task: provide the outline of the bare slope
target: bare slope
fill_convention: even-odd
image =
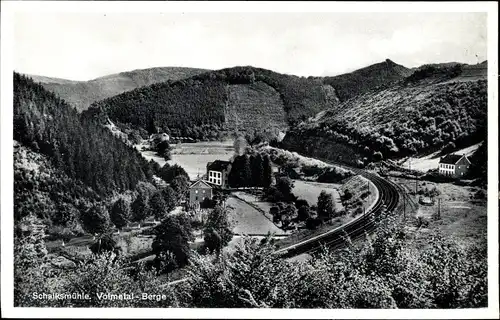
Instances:
[[[203,69],[172,67],[159,67],[125,72],[114,74],[88,81],[76,81],[38,76],[31,76],[33,80],[41,83],[46,89],[55,93],[75,107],[79,111],[87,109],[93,102],[107,98],[136,88],[170,80],[178,80],[191,77],[198,74],[208,71]]]
[[[283,103],[278,92],[267,84],[259,81],[248,85],[240,84],[228,85],[228,100],[225,115],[225,123],[228,130],[239,130],[246,131],[250,129],[260,130],[267,129],[279,131],[285,131],[287,128],[286,115]]]

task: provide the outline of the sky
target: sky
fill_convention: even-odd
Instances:
[[[320,76],[340,74],[389,59],[408,67],[415,67],[428,63],[437,63],[454,61],[474,64],[487,59],[486,13],[171,13],[79,13],[17,12],[14,17],[14,70],[24,73],[75,80],[88,80],[114,73],[144,68],[173,66],[218,69],[240,65],[248,65],[301,76]]]

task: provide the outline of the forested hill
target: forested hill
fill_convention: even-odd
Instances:
[[[102,111],[115,122],[130,124],[137,128],[143,128],[151,132],[153,128],[159,127],[175,136],[183,136],[198,139],[210,139],[218,132],[251,131],[265,130],[274,132],[285,131],[321,111],[335,106],[348,97],[380,87],[401,79],[409,70],[390,61],[387,61],[346,75],[329,78],[301,77],[277,73],[269,70],[247,66],[236,67],[204,73],[179,81],[170,81],[141,88],[94,103],[89,114]],[[343,94],[337,94],[336,88]]]
[[[112,135],[110,131],[94,121],[80,116],[75,109],[70,106],[64,101],[27,77],[14,73],[14,139],[49,159],[56,170],[61,170],[70,178],[79,181],[84,185],[91,188],[99,195],[107,195],[114,191],[122,191],[134,188],[139,181],[150,179],[152,174],[149,163],[143,159],[138,151],[128,146]]]
[[[394,62],[387,58],[384,62],[379,63],[357,70],[353,72],[331,77],[325,77],[323,82],[330,85],[335,89],[340,100],[344,101],[376,88],[389,85],[410,75],[413,71],[405,67]]]
[[[177,80],[187,78],[208,71],[203,69],[176,67],[158,67],[156,68],[142,69],[114,74],[87,81],[75,81],[41,76],[29,75],[34,81],[39,82],[48,90],[55,93],[75,107],[79,111],[85,110],[95,101],[101,100],[139,87],[169,80]]]
[[[487,92],[486,71],[483,64],[474,66],[458,65],[430,65],[419,68],[409,76],[382,90],[371,91],[346,101],[331,109],[320,113],[313,118],[288,132],[283,142],[285,147],[305,154],[333,159],[340,159],[354,163],[365,163],[382,158],[395,158],[418,154],[423,154],[442,149],[448,152],[483,141],[487,133]]]

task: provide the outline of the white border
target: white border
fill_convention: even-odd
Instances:
[[[497,318],[499,313],[498,298],[498,207],[496,199],[499,195],[498,190],[498,108],[498,4],[494,2],[365,2],[361,3],[349,2],[224,2],[128,2],[36,1],[20,2],[2,1],[1,14],[1,137],[1,230],[2,240],[1,261],[2,317],[50,318],[71,317],[76,318],[91,317],[110,318],[108,317],[143,318],[159,317],[168,318],[320,318],[387,318],[394,319],[427,318]],[[489,307],[484,309],[464,310],[317,310],[295,309],[291,310],[235,309],[97,309],[13,308],[13,268],[12,264],[13,246],[13,184],[12,115],[12,75],[13,13],[20,11],[43,12],[287,12],[488,12],[488,97],[489,101],[488,112],[489,147],[488,162],[488,225]]]

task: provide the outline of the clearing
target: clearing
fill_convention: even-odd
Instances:
[[[286,232],[280,229],[270,220],[258,210],[247,203],[234,197],[229,197],[226,202],[226,205],[229,209],[229,218],[231,219],[234,226],[233,230],[234,234],[259,235],[265,236],[269,233],[273,233],[277,235],[286,235]]]
[[[173,149],[171,150],[172,160],[167,161],[170,165],[177,164],[184,168],[191,180],[197,180],[198,174],[201,176],[206,173],[206,166],[208,162],[212,162],[216,160],[228,160],[234,155],[233,141],[229,140],[225,141],[221,141],[188,143],[179,143],[171,145]],[[148,145],[144,144],[135,145],[136,147],[148,161],[152,159],[162,166],[167,162],[163,157],[156,155],[156,151],[142,151],[142,147]]]
[[[343,206],[340,199],[339,190],[342,186],[340,184],[326,183],[322,183],[299,180],[293,180],[294,184],[294,189],[293,187],[292,192],[297,198],[306,200],[310,206],[317,204],[318,197],[323,189],[328,193],[332,194],[334,200],[335,210],[339,211],[343,210]]]

